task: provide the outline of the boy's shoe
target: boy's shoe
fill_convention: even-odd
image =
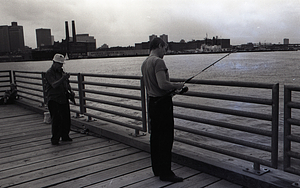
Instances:
[[[67,138],[63,138],[62,141],[71,141],[73,140],[69,137]]]

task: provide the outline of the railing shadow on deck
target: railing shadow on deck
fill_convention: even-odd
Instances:
[[[191,152],[201,149],[235,158],[253,163],[253,165],[242,169],[245,172],[259,177],[271,170],[259,165],[263,165],[274,169],[278,169],[278,127],[279,99],[279,84],[270,84],[243,82],[211,81],[212,80],[193,80],[187,84],[189,91],[183,95],[174,96],[175,135],[175,139],[178,143],[183,144],[181,148]],[[135,131],[134,136],[141,136],[140,131],[146,133],[148,130],[147,113],[147,104],[146,95],[141,76],[129,76],[97,74],[71,73],[70,83],[76,94],[76,105],[71,105],[71,111],[78,116],[85,116],[89,121],[93,118],[129,128]],[[44,81],[44,72],[13,71],[13,82],[17,83],[19,97],[36,102],[45,107],[47,100],[45,96]],[[170,81],[183,82],[183,79],[173,79]]]

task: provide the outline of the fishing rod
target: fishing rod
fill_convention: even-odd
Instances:
[[[234,52],[231,52],[227,54],[211,64],[200,71],[194,75],[190,77],[183,82],[183,86],[186,82],[187,83],[200,74],[208,69],[213,66],[220,61],[231,54],[232,53]],[[188,87],[184,86],[178,91],[179,90],[175,89],[173,90],[168,93],[160,98],[155,102],[157,103],[168,96],[172,95],[173,96],[177,94],[182,94],[188,91]]]
[[[231,54],[233,52],[231,52],[227,54],[216,61],[203,69],[199,72],[187,79],[182,83],[184,84],[190,81],[197,76],[208,69],[213,66],[220,61]]]

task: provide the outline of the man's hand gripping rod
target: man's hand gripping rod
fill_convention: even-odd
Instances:
[[[230,52],[213,63],[206,67],[202,70],[194,75],[187,79],[183,82],[183,86],[179,91],[175,89],[171,91],[158,100],[157,99],[156,103],[165,98],[168,96],[173,95],[173,96],[177,94],[182,94],[188,91],[188,87],[184,86],[185,83],[187,83],[197,76],[211,67],[223,59],[228,56],[232,53],[234,52]]]

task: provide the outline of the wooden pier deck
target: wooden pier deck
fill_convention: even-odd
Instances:
[[[101,187],[186,187],[225,188],[242,188],[242,186],[231,183],[227,181],[178,164],[173,164],[172,168],[177,175],[183,177],[184,181],[180,183],[173,183],[160,181],[158,177],[154,177],[151,169],[150,154],[148,153],[110,139],[87,135],[76,132],[70,132],[74,142],[63,142],[58,146],[54,146],[50,144],[51,130],[51,125],[43,122],[43,115],[34,112],[17,105],[0,105],[0,113],[0,187],[20,187],[24,188],[47,187],[65,187],[69,188],[82,187],[96,188]]]

